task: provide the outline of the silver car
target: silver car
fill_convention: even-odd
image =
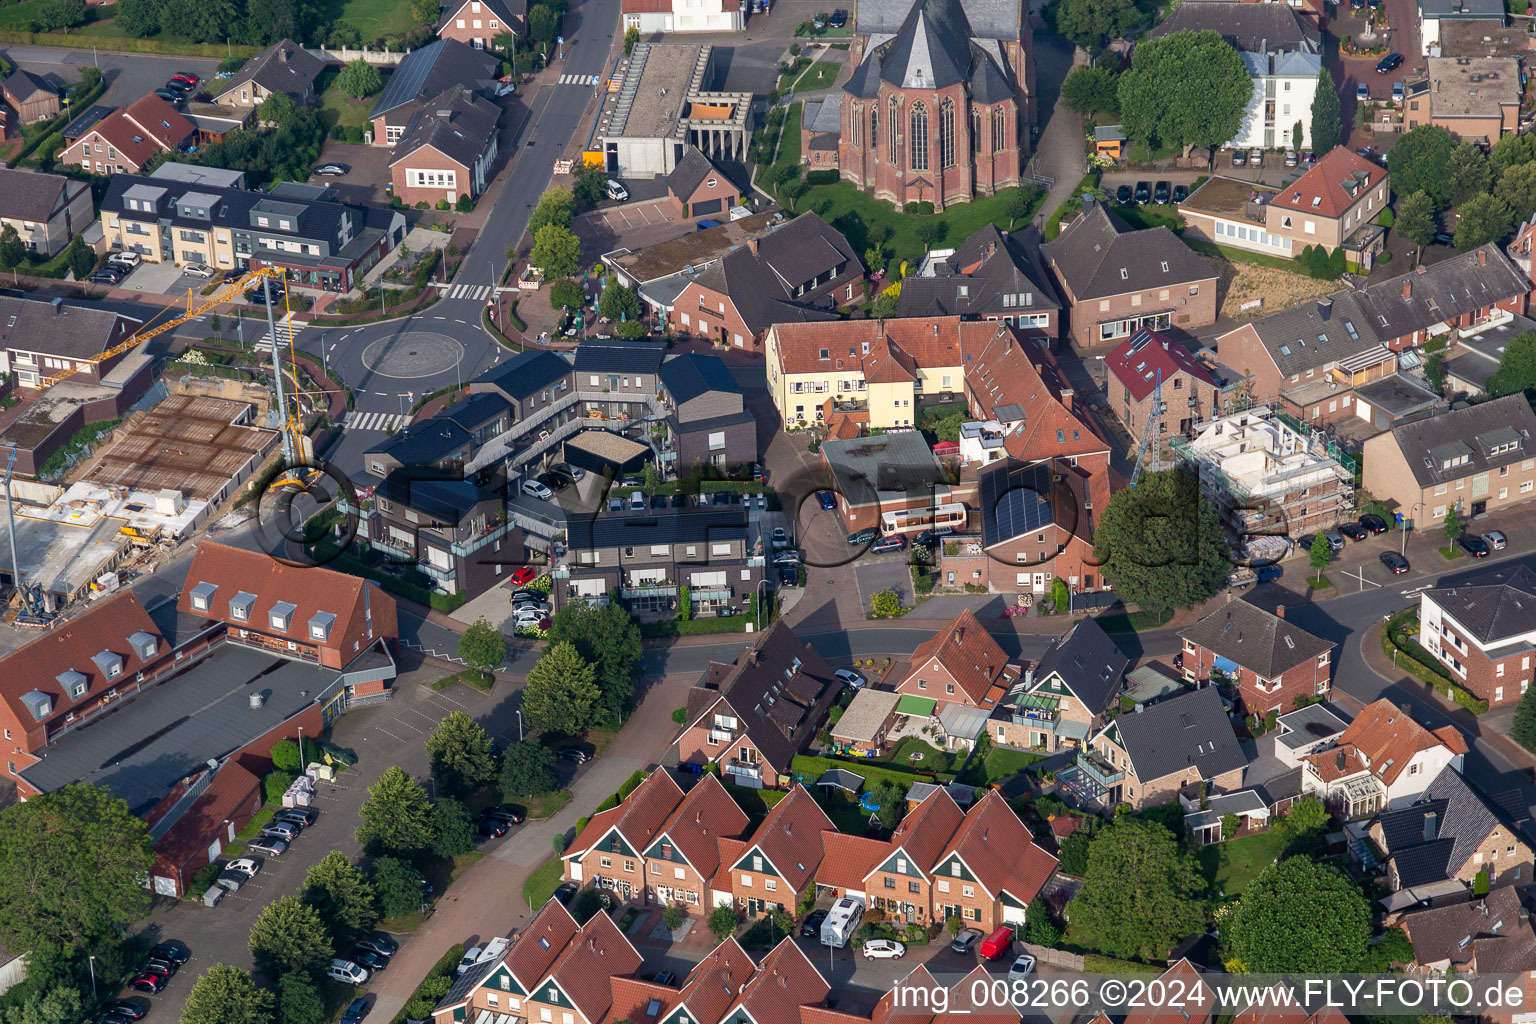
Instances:
[[[263,854],[274,857],[279,857],[287,850],[287,843],[281,839],[268,837],[259,837],[246,844],[246,851]]]
[[[1492,550],[1504,550],[1507,546],[1507,537],[1502,531],[1489,531],[1483,534],[1483,538]]]

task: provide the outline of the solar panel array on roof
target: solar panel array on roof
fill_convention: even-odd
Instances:
[[[982,474],[980,485],[984,543],[989,545],[1039,530],[1054,523],[1054,511],[1050,496],[1052,481],[1048,464],[1024,466],[1015,464]]]

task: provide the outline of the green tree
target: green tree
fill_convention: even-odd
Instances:
[[[152,36],[159,32],[161,25],[161,17],[164,0],[119,0],[113,7],[113,20],[116,27],[128,35],[140,38]]]
[[[370,870],[370,877],[380,912],[386,918],[403,916],[419,909],[423,901],[422,876],[404,860],[395,857],[383,856],[375,859]]]
[[[1496,242],[1508,232],[1511,223],[1509,207],[1497,197],[1485,193],[1474,197],[1462,205],[1454,237],[1457,249],[1462,252],[1468,252],[1490,242]]]
[[[638,27],[631,25],[626,30],[623,39],[624,52],[625,56],[630,56],[640,39],[640,33]]]
[[[382,87],[382,78],[377,68],[366,60],[358,58],[341,69],[336,78],[336,86],[349,96],[360,99],[378,92]]]
[[[648,329],[643,321],[633,320],[618,324],[614,332],[619,338],[627,340],[640,340],[646,336]]]
[[[1425,361],[1425,374],[1427,382],[1435,393],[1443,397],[1445,393],[1446,370],[1444,352],[1434,352]]]
[[[905,803],[906,787],[891,779],[881,778],[872,785],[869,791],[878,808],[876,813],[883,827],[888,830],[894,830],[900,821]]]
[[[663,912],[663,923],[668,931],[675,932],[682,927],[686,916],[680,904],[669,903]]]
[[[718,939],[722,940],[734,933],[739,923],[736,911],[731,905],[716,906],[707,919],[708,930]]]
[[[575,234],[568,229],[551,224],[540,228],[535,234],[529,262],[542,269],[547,277],[569,277],[579,272],[582,266],[580,241]]]
[[[467,193],[461,193],[458,199],[455,203],[455,210],[460,213],[468,213],[472,211],[474,206],[474,202]]]
[[[1061,35],[1093,56],[1100,54],[1112,41],[1127,38],[1144,18],[1133,0],[1059,0],[1056,16],[1056,26]]]
[[[40,13],[40,24],[44,31],[55,31],[77,26],[85,22],[87,11],[85,0],[47,0]]]
[[[441,10],[439,0],[411,0],[410,8],[415,21],[424,25],[433,25],[439,17]]]
[[[1236,135],[1252,93],[1252,80],[1238,52],[1213,30],[1194,32],[1183,31],[1139,42],[1133,54],[1131,68],[1121,76],[1118,91],[1123,129],[1130,137],[1150,145],[1167,144],[1182,146],[1186,156],[1195,147],[1217,147]]]
[[[1162,960],[1177,942],[1203,925],[1206,911],[1199,894],[1205,889],[1192,855],[1180,849],[1179,842],[1169,830],[1155,821],[1128,816],[1120,818],[1098,832],[1090,847],[1084,886],[1068,906],[1073,927],[1087,945],[1115,956]]]
[[[161,13],[161,26],[175,26],[176,32],[191,41],[203,43],[222,42],[231,37],[240,18],[240,8],[231,0],[166,0]]]
[[[1448,507],[1442,522],[1442,529],[1443,535],[1449,544],[1455,544],[1463,534],[1465,530],[1465,524],[1462,519],[1457,505],[1453,504]]]
[[[573,169],[573,179],[572,192],[579,209],[589,209],[599,204],[606,196],[606,175],[602,170],[584,162],[578,162]]]
[[[492,46],[496,51],[512,59],[516,52],[516,36],[512,31],[503,30],[493,37]]]
[[[1529,751],[1536,753],[1536,687],[1528,689],[1521,697],[1515,712],[1509,734],[1513,740]]]
[[[480,673],[482,677],[489,676],[506,657],[506,639],[486,618],[481,617],[464,630],[458,642],[458,655],[469,668]]]
[[[1421,247],[1428,245],[1436,231],[1434,202],[1424,191],[1418,191],[1404,196],[1399,200],[1394,230],[1415,245]]]
[[[33,951],[36,959],[70,955],[95,940],[113,936],[147,909],[150,897],[142,882],[154,864],[154,856],[144,821],[130,812],[126,803],[101,787],[76,783],[0,810],[0,941],[9,948]]]
[[[919,241],[923,246],[925,250],[932,250],[945,236],[946,222],[936,218],[928,218],[919,221],[915,232]]]
[[[326,1024],[327,1018],[324,1001],[315,983],[307,974],[290,972],[280,978],[278,988],[278,1019],[284,1024]]]
[[[323,969],[331,957],[332,939],[315,908],[292,895],[285,895],[264,907],[249,932],[248,947],[258,968],[273,978],[290,971],[314,974]]]
[[[23,262],[27,254],[27,248],[20,238],[16,228],[11,224],[7,223],[0,231],[0,268],[11,270]]]
[[[1292,144],[1291,148],[1299,153],[1304,148],[1305,128],[1302,121],[1298,120],[1294,122],[1292,132]]]
[[[1311,118],[1311,134],[1313,151],[1318,154],[1326,154],[1339,145],[1342,139],[1342,123],[1339,99],[1337,88],[1326,66],[1319,72],[1319,80],[1310,112]]]
[[[1434,125],[1420,125],[1401,135],[1392,149],[1392,184],[1394,191],[1401,195],[1408,195],[1422,190],[1434,200],[1437,209],[1444,206],[1447,201],[1448,175],[1451,155],[1457,146],[1455,137],[1444,128]]]
[[[1223,583],[1231,567],[1218,514],[1192,477],[1175,469],[1144,474],[1136,486],[1111,496],[1095,538],[1095,558],[1121,598],[1146,610],[1164,612],[1179,606],[1194,606],[1212,595]]]
[[[303,109],[287,92],[273,92],[258,107],[258,115],[262,121],[281,126],[290,126],[296,123]]]
[[[1027,219],[1031,214],[1040,198],[1040,192],[1032,188],[1020,187],[1004,191],[1001,195],[1002,203],[1001,215],[1008,220],[1010,230],[1014,229],[1019,221]]]
[[[459,800],[449,797],[444,797],[433,803],[430,818],[433,833],[432,852],[440,858],[450,859],[468,852],[474,848],[476,840],[476,830],[468,808]]]
[[[528,18],[530,38],[547,50],[559,34],[559,18],[546,4],[536,4],[529,11]]]
[[[366,875],[340,851],[332,850],[309,870],[300,889],[300,899],[315,909],[321,920],[326,923],[337,942],[346,942],[372,927],[378,916],[374,891]]]
[[[1221,835],[1224,840],[1235,838],[1241,826],[1241,817],[1233,812],[1222,816],[1220,820],[1221,828]]]
[[[554,791],[559,785],[553,752],[542,745],[529,740],[511,745],[503,756],[501,780],[501,793],[506,800],[537,796]]]
[[[1473,196],[1490,190],[1493,182],[1493,174],[1487,157],[1480,146],[1464,142],[1455,146],[1447,161],[1445,191],[1445,201],[1448,205],[1458,207]]]
[[[180,1017],[181,1024],[273,1024],[275,1001],[271,992],[256,985],[249,972],[224,963],[215,963],[193,984]]]
[[[595,679],[595,668],[583,659],[572,644],[564,642],[550,645],[528,673],[523,695],[522,710],[529,726],[542,731],[565,734],[578,734],[591,723],[592,711],[599,698],[599,691]]]
[[[1059,844],[1060,856],[1059,866],[1062,872],[1079,877],[1086,874],[1092,842],[1092,832],[1081,826],[1077,831],[1063,838]]]
[[[530,218],[528,230],[532,235],[545,225],[552,224],[562,228],[569,228],[574,217],[575,201],[572,191],[561,186],[553,186],[544,192]]]
[[[76,280],[81,281],[89,277],[96,264],[97,258],[95,253],[84,241],[82,236],[76,235],[71,241],[66,251],[66,260]]]
[[[1309,796],[1293,803],[1281,820],[1278,826],[1287,837],[1294,839],[1323,834],[1330,824],[1330,815],[1322,801],[1314,796]]]
[[[567,279],[562,279],[553,282],[550,287],[550,302],[552,307],[572,311],[579,309],[585,304],[586,296],[582,286],[577,282]]]
[[[1500,397],[1536,388],[1536,333],[1522,332],[1507,342],[1501,355],[1498,369],[1487,383],[1486,388],[1491,397]]]
[[[639,301],[633,289],[611,280],[603,290],[598,303],[598,313],[613,322],[634,319],[640,315]]]
[[[1371,936],[1371,911],[1357,885],[1334,868],[1297,855],[1265,868],[1244,892],[1222,935],[1235,955],[1251,973],[1345,973],[1359,970]]]
[[[75,1024],[86,1016],[86,1004],[80,988],[68,983],[55,984],[43,989],[37,980],[43,969],[55,966],[42,962],[33,961],[28,963],[30,990],[23,1001],[21,987],[10,990],[10,1009],[1,1016],[6,1024]]]
[[[600,607],[584,602],[569,602],[553,618],[548,639],[550,643],[566,642],[572,644],[581,658],[594,666],[600,694],[598,705],[599,721],[611,725],[620,725],[632,698],[643,650],[639,626],[625,608],[613,602]]]
[[[431,846],[430,804],[425,789],[399,766],[390,766],[368,790],[369,798],[358,811],[364,823],[356,829],[356,839],[370,851],[410,856],[425,850]]]
[[[791,212],[795,212],[797,203],[809,190],[808,184],[796,174],[794,176],[780,183],[777,190],[780,197],[786,201]]]
[[[1509,224],[1522,224],[1536,212],[1536,164],[1522,164],[1509,167],[1501,173],[1492,193],[1509,208]]]
[[[1309,552],[1309,561],[1317,576],[1321,578],[1322,572],[1331,562],[1333,558],[1333,551],[1325,536],[1320,532],[1314,536]]]
[[[461,710],[454,710],[447,715],[428,738],[426,744],[433,777],[444,791],[451,795],[464,794],[495,777],[496,771],[490,735],[476,720]],[[501,642],[501,635],[497,633],[497,641]]]
[[[1493,146],[1489,156],[1490,167],[1495,178],[1510,166],[1536,161],[1536,136],[1510,134],[1502,138]]]
[[[872,305],[871,316],[877,319],[888,319],[896,316],[899,303],[899,290],[893,289],[886,289],[877,296]]]

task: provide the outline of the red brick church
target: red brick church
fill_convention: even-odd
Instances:
[[[857,65],[841,96],[839,164],[842,179],[898,205],[913,201],[932,201],[937,209],[1019,183],[1029,151],[1029,126],[1034,122],[1034,74],[1027,6],[1020,0],[915,0],[868,0],[859,4],[851,58]]]

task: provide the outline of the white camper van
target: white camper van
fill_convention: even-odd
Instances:
[[[859,898],[845,895],[837,900],[831,909],[821,927],[821,944],[836,948],[842,948],[846,946],[861,922],[865,907],[864,902]]]

